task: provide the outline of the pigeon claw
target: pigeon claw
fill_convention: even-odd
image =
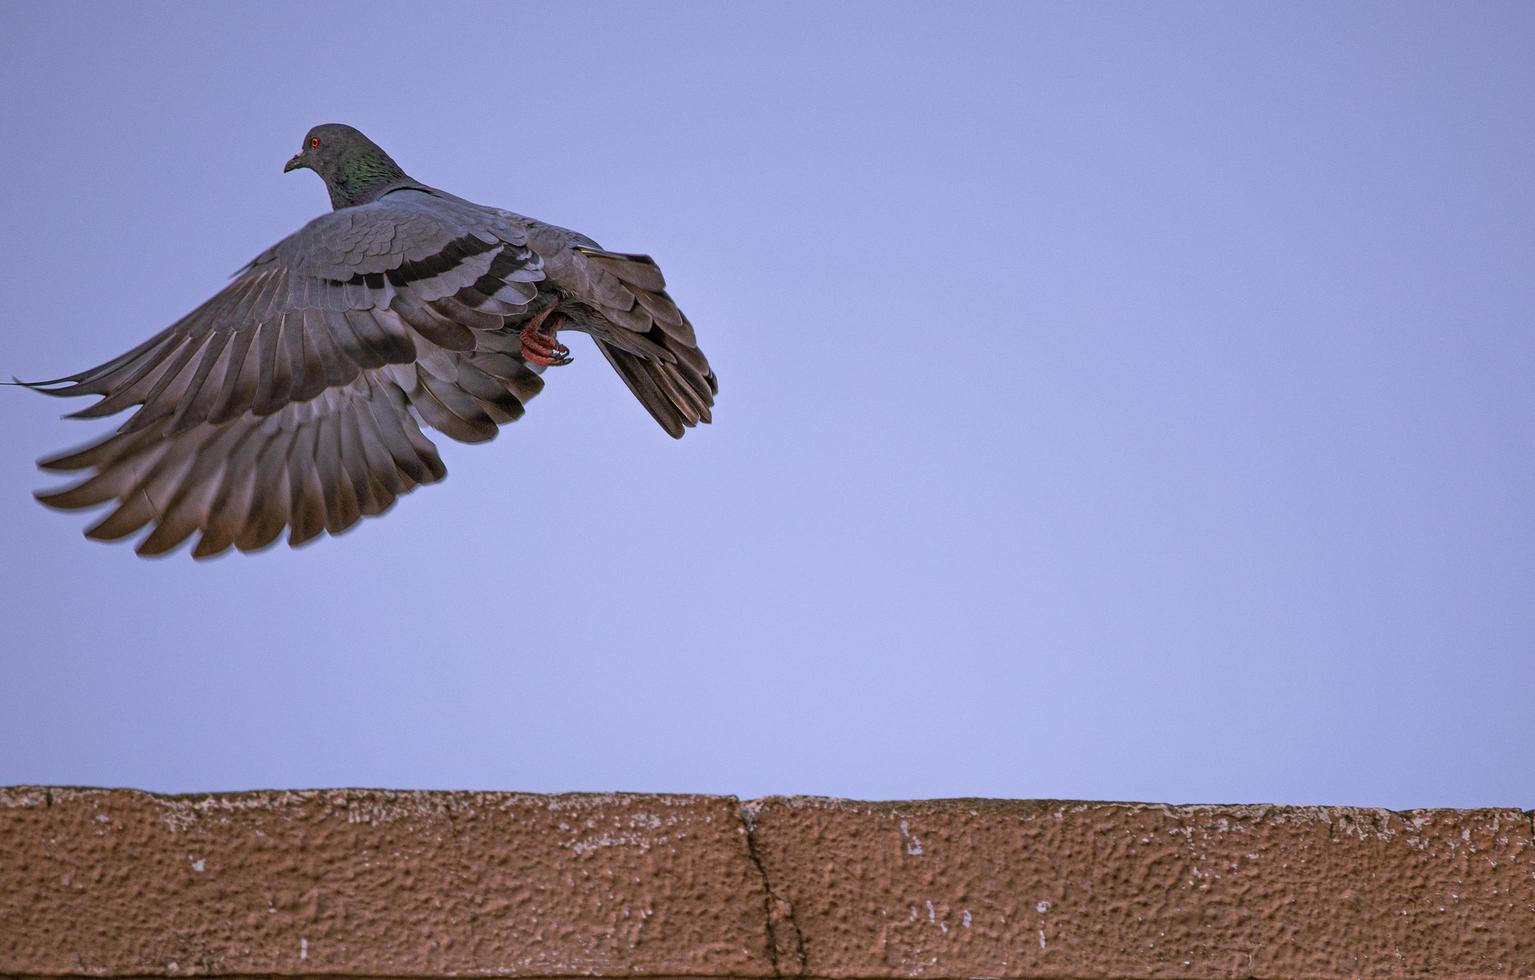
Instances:
[[[559,317],[553,317],[556,305],[546,307],[533,317],[520,332],[521,354],[524,360],[544,366],[561,366],[571,363],[573,359],[568,348],[556,339]]]
[[[524,336],[521,351],[522,358],[526,361],[545,366],[562,366],[570,363],[574,360],[567,347],[557,342],[550,343],[547,347],[536,347]]]

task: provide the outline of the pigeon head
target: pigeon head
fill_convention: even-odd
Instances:
[[[367,203],[398,187],[416,185],[384,151],[358,130],[346,125],[333,123],[316,126],[305,135],[300,151],[284,165],[284,172],[300,169],[311,169],[325,181],[334,208],[338,209]]]

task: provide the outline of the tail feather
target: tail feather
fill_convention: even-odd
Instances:
[[[595,343],[634,395],[668,434],[679,439],[687,428],[712,421],[712,408],[718,389],[717,379],[700,352],[695,348],[684,352],[669,349],[673,359],[665,361],[642,357],[603,338],[594,337]],[[668,337],[660,346],[671,348],[673,344]]]

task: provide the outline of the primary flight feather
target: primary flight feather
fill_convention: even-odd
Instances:
[[[349,125],[330,124],[314,127],[283,170],[312,169],[325,181],[334,208],[260,255],[215,296],[155,337],[98,367],[28,387],[59,396],[101,395],[76,417],[100,417],[138,406],[117,432],[82,449],[39,462],[42,469],[90,474],[72,487],[37,495],[48,506],[69,509],[116,503],[86,536],[111,541],[151,528],[137,548],[140,555],[163,554],[198,533],[194,557],[264,548],[287,530],[290,546],[346,529],[365,516],[380,514],[416,486],[441,480],[446,471],[420,422],[464,443],[489,440],[543,387],[542,370],[571,360],[556,332],[567,329],[588,333],[636,397],[671,436],[710,419],[718,384],[687,320],[667,294],[661,272],[648,256],[608,252],[583,235],[500,209],[477,205],[412,179],[377,145]]]

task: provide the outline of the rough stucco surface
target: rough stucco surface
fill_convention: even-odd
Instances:
[[[554,976],[609,974],[771,976],[764,939],[762,884],[749,856],[736,802],[730,798],[632,795],[535,796],[514,794],[355,791],[265,792],[194,797],[159,797],[134,790],[0,789],[0,973],[37,975],[334,974],[389,976],[489,975]]]
[[[1535,976],[1535,866],[1531,814],[1516,810],[1390,812],[1364,809],[976,801],[880,803],[780,797],[743,804],[731,797],[394,792],[350,790],[161,797],[130,790],[0,789],[0,976],[431,976],[841,978]]]
[[[745,805],[756,828],[756,852],[776,893],[792,908],[811,974],[826,977],[1066,977],[1535,976],[1535,867],[1530,814],[1517,810],[1391,812],[1366,809],[975,801],[875,804],[790,798]]]

